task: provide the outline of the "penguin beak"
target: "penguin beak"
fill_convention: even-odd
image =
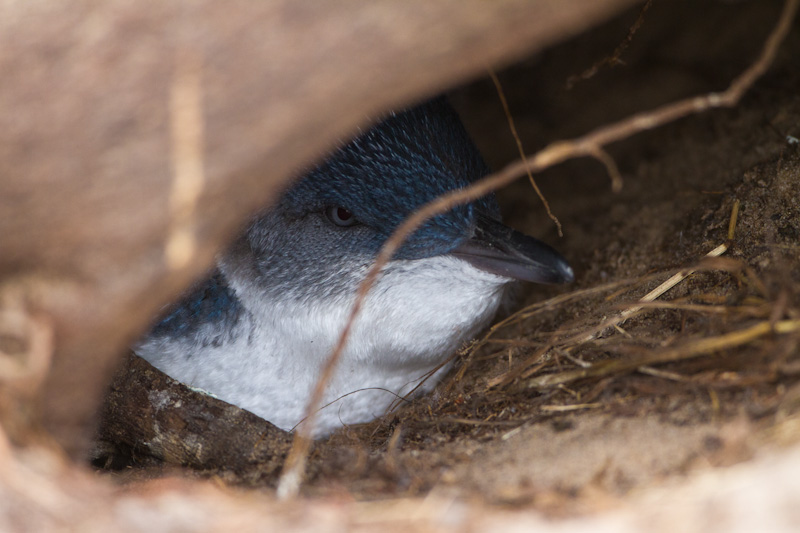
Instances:
[[[516,231],[485,215],[478,213],[476,226],[473,236],[450,253],[468,262],[477,268],[497,275],[518,280],[547,284],[568,283],[574,281],[574,274],[567,262],[559,253],[545,243]]]

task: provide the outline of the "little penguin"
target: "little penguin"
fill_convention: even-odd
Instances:
[[[214,270],[167,310],[149,333],[134,346],[134,351],[169,376],[247,410],[286,430],[293,430],[302,420],[313,388],[346,323],[359,286],[382,245],[403,220],[420,207],[448,191],[464,188],[490,172],[458,117],[442,96],[388,117],[330,155],[291,186],[274,206],[257,215],[229,248],[218,256]],[[573,281],[573,271],[562,256],[546,244],[502,225],[495,197],[490,195],[427,220],[397,251],[368,294],[324,396],[313,426],[313,437],[322,437],[345,425],[366,422],[381,416],[402,396],[430,391],[448,369],[447,365],[427,376],[490,322],[511,282],[562,283]]]

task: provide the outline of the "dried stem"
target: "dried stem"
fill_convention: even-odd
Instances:
[[[581,368],[556,374],[549,374],[538,376],[527,381],[526,388],[548,388],[569,383],[589,377],[596,378],[633,370],[655,364],[684,360],[744,345],[768,334],[782,334],[797,333],[800,329],[800,320],[785,320],[772,323],[766,320],[750,327],[715,337],[700,339],[676,348],[650,353],[637,358],[609,360],[597,363],[588,368]]]
[[[497,91],[502,106],[507,119],[510,131],[515,141],[521,160],[525,160],[525,152],[521,140],[519,136],[504,92],[501,84],[496,74],[493,69],[489,67],[487,69]],[[527,167],[527,174],[532,187],[542,202],[549,218],[553,221],[556,226],[559,237],[563,237],[563,233],[561,224],[557,217],[553,214],[548,201],[540,189],[533,176],[531,169]]]
[[[637,19],[631,27],[626,37],[617,47],[610,56],[607,56],[595,63],[580,74],[570,76],[565,84],[567,90],[571,90],[577,82],[590,79],[599,72],[601,68],[608,66],[613,67],[624,63],[621,59],[621,55],[630,45],[636,33],[644,22],[646,12],[649,10],[652,4],[652,0],[648,0],[642,8]]]

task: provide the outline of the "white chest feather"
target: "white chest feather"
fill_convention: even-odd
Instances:
[[[438,256],[428,259],[394,263],[369,294],[323,399],[324,408],[317,414],[314,436],[323,436],[343,425],[369,421],[384,414],[396,400],[412,391],[428,373],[445,360],[465,341],[486,325],[497,309],[508,279],[484,272],[453,256]],[[137,353],[174,378],[212,393],[221,399],[249,410],[283,429],[290,430],[301,421],[322,366],[333,349],[349,314],[353,298],[351,294],[318,300],[286,301],[264,298],[255,287],[231,285],[247,311],[236,327],[241,330],[230,341],[217,346],[202,346],[186,341],[147,340],[135,349]],[[425,382],[420,391],[430,390],[445,369]]]

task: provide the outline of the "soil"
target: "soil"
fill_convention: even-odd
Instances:
[[[373,423],[345,429],[314,447],[304,491],[310,496],[346,493],[359,500],[452,491],[490,503],[531,506],[559,516],[605,508],[639,490],[699,470],[743,462],[757,453],[800,440],[794,424],[800,393],[800,331],[754,333],[755,326],[800,319],[800,67],[800,26],[796,23],[774,66],[736,107],[689,117],[608,147],[624,180],[620,193],[613,193],[605,167],[593,160],[570,161],[535,177],[563,228],[562,238],[525,178],[498,193],[508,224],[550,242],[569,259],[577,275],[573,287],[524,287],[502,317],[508,323],[458,354],[456,368],[432,394],[414,400]],[[612,53],[637,18],[638,10],[498,73],[524,148],[529,154],[555,140],[573,137],[637,112],[692,95],[722,90],[756,58],[781,9],[781,1],[656,1],[618,63],[566,89],[566,80]],[[492,80],[487,78],[452,92],[451,98],[490,165],[498,169],[519,157]],[[596,326],[619,313],[678,271],[690,267],[696,271],[650,305],[609,327]],[[227,480],[252,485],[251,477],[214,472]],[[549,381],[583,370],[584,376],[552,386]],[[729,248],[718,259],[703,256],[726,242]],[[734,205],[738,211],[733,239],[727,240]],[[728,342],[702,349],[701,341],[722,338]],[[269,487],[274,480],[259,479],[256,486]],[[620,360],[630,363],[619,368],[607,365]]]

